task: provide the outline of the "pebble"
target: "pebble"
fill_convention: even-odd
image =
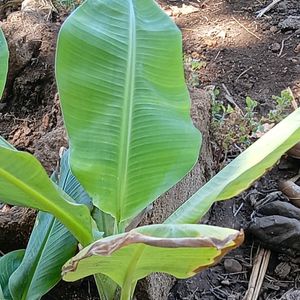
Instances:
[[[281,12],[285,12],[287,9],[287,4],[285,1],[278,4],[278,11]]]
[[[234,273],[241,272],[243,268],[242,266],[237,260],[233,259],[225,259],[224,262],[224,266],[225,270],[229,273]]]
[[[295,47],[294,52],[299,53],[300,53],[300,43]]]
[[[284,262],[282,262],[278,264],[275,269],[275,274],[279,276],[281,279],[285,279],[289,274],[291,271],[291,267],[288,263]]]
[[[273,43],[271,46],[271,51],[274,52],[279,52],[281,48],[281,45],[278,43]]]
[[[229,286],[230,285],[230,281],[227,279],[223,280],[221,282],[222,285]]]

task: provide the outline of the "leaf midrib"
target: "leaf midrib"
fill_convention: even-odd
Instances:
[[[26,300],[28,295],[28,293],[30,290],[34,279],[36,275],[36,271],[40,265],[41,259],[42,258],[45,251],[45,247],[47,244],[47,243],[52,231],[55,224],[55,218],[52,216],[51,215],[52,219],[45,235],[43,241],[40,246],[40,248],[36,256],[35,257],[34,263],[30,273],[28,275],[29,279],[26,284],[25,291],[25,292],[22,296],[22,300]],[[30,279],[31,277],[31,281]]]
[[[123,221],[124,209],[124,200],[127,190],[128,168],[131,134],[132,125],[133,105],[135,78],[136,50],[136,29],[135,14],[133,5],[132,0],[129,0],[129,21],[128,52],[126,72],[124,90],[124,101],[123,105],[121,129],[120,142],[120,148],[118,166],[118,173],[116,208],[116,220],[118,224]]]
[[[76,220],[74,220],[64,213],[64,210],[61,210],[59,206],[55,205],[55,203],[25,183],[2,168],[0,168],[0,176],[4,178],[19,189],[29,195],[34,199],[43,203],[49,208],[46,209],[50,212],[56,211],[60,212],[61,217],[61,221],[68,221],[63,224],[69,224],[68,229],[75,235],[79,238],[80,236],[80,242],[85,245],[92,241],[91,235],[86,229],[81,226],[77,224]],[[35,208],[40,209],[36,205]],[[80,232],[80,235],[76,234],[76,233]]]

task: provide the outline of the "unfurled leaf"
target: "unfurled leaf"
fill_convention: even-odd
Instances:
[[[66,20],[59,35],[56,65],[57,80],[64,118],[70,141],[72,171],[93,199],[94,204],[103,211],[115,217],[118,224],[137,215],[143,209],[182,178],[190,169],[197,159],[200,145],[200,135],[193,125],[190,116],[190,101],[183,75],[181,35],[179,30],[153,0],[100,0],[85,2]]]
[[[178,278],[186,278],[194,275],[201,270],[213,265],[224,255],[230,250],[240,245],[243,240],[243,233],[235,230],[204,225],[152,225],[134,229],[127,233],[105,238],[95,242],[82,250],[73,258],[64,265],[63,270],[64,280],[73,281],[92,274],[103,273],[111,278],[122,287],[123,291],[128,292],[128,286],[131,292],[137,280],[142,278],[153,272],[163,272],[174,275]]]
[[[0,28],[0,100],[5,86],[7,73],[8,69],[8,58],[9,54],[8,53],[8,49],[6,41],[3,33],[1,27]]]
[[[25,250],[21,249],[23,250],[16,250],[8,253],[1,257],[0,256],[0,299],[3,300],[12,300],[12,297],[8,287],[9,279],[12,273],[17,269],[21,262],[23,258],[25,251]],[[2,295],[3,298],[1,298]]]
[[[61,279],[61,267],[68,259],[74,255],[77,248],[77,241],[62,224],[57,221],[52,215],[44,212],[40,212],[37,217],[37,219],[27,247],[23,261],[10,278],[9,283],[9,287],[14,300],[38,300],[54,286]]]
[[[249,187],[252,183],[260,177],[279,160],[281,156],[300,140],[300,109],[298,109],[269,131],[240,155],[230,163],[201,188],[173,214],[167,219],[165,223],[175,224],[195,223],[199,222],[204,215],[215,201],[230,199]]]
[[[0,145],[0,199],[8,204],[31,207],[44,211],[52,213],[56,217],[65,225],[78,240],[81,244],[85,245],[89,243],[93,240],[91,226],[91,219],[89,209],[84,205],[74,203],[74,200],[55,185],[48,177],[45,171],[38,161],[31,155],[25,152],[16,151]]]
[[[35,300],[40,299],[42,295],[46,294],[61,278],[61,268],[64,263],[75,254],[78,242],[67,229],[52,215],[43,212],[39,212],[34,229],[32,233],[23,259],[21,264],[12,275],[10,279],[10,290],[14,300]],[[90,199],[71,172],[68,161],[68,152],[65,152],[61,160],[61,166],[58,184],[72,199],[78,203],[86,204],[91,207],[91,203]]]
[[[93,207],[91,199],[86,192],[77,179],[72,173],[69,161],[69,150],[65,151],[61,159],[60,165],[61,163],[59,178],[58,182],[58,186],[73,199],[76,203],[83,204],[84,204],[92,211]]]

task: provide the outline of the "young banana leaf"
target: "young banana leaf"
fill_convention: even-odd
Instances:
[[[77,204],[60,189],[55,186],[48,177],[45,171],[38,161],[33,156],[28,153],[18,151],[8,143],[1,137],[0,140],[0,198],[2,202],[8,203],[14,205],[33,207],[34,208],[51,213],[67,226],[72,233],[78,240],[81,244],[85,245],[93,241],[90,212],[86,206]],[[0,96],[1,98],[6,79],[8,64],[8,50],[6,41],[3,33],[0,27]]]
[[[102,273],[114,280],[122,288],[121,300],[126,300],[131,299],[137,280],[144,277],[153,272],[163,272],[174,275],[178,278],[185,278],[193,276],[198,272],[216,263],[230,250],[240,245],[243,240],[243,233],[235,230],[204,225],[152,225],[134,229],[127,233],[117,235],[105,238],[95,242],[82,250],[74,257],[63,266],[63,279],[69,281],[74,281],[91,274]]]
[[[165,223],[174,224],[198,223],[214,202],[229,199],[237,195],[247,188],[256,180],[260,177],[279,160],[282,155],[300,140],[300,109],[298,109],[287,117],[263,136],[224,168],[200,189],[174,213],[167,219]]]
[[[153,0],[107,0],[91,1],[87,0],[64,23],[59,35],[56,59],[56,75],[65,123],[70,141],[71,149],[71,169],[92,198],[95,206],[114,217],[120,232],[124,230],[124,221],[133,218],[159,196],[183,177],[191,168],[197,159],[201,140],[199,131],[193,126],[190,116],[190,101],[183,75],[181,34],[178,28]]]
[[[8,50],[7,43],[2,30],[0,26],[0,29],[0,72],[0,100],[5,86],[7,73],[8,69],[8,59],[9,55]]]
[[[77,239],[81,244],[86,245],[93,241],[90,211],[87,206],[82,204],[78,204],[50,180],[42,166],[33,156],[28,153],[15,150],[10,148],[2,141],[0,144],[0,198],[3,202],[14,205],[31,207],[51,213],[65,225]]]
[[[52,215],[44,212],[39,212],[36,220],[35,225],[25,252],[24,257],[20,265],[11,276],[9,280],[9,288],[14,300],[38,300],[52,288],[61,278],[61,268],[63,264],[75,254],[78,243],[71,233]],[[65,152],[61,160],[61,165],[58,183],[59,187],[63,190],[77,203],[86,204],[91,210],[91,203],[90,199],[70,170],[68,152]]]
[[[17,269],[21,262],[25,253],[25,250],[21,249],[22,250],[16,250],[8,253],[1,257],[0,258],[0,299],[3,300],[13,300],[12,296],[9,289],[9,281],[10,277],[16,269]]]

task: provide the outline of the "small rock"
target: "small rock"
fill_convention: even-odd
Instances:
[[[193,51],[191,55],[193,59],[197,59],[201,56],[196,52],[194,50],[194,53]]]
[[[278,264],[275,269],[275,274],[279,276],[282,279],[286,278],[289,274],[291,270],[291,266],[287,263],[286,262],[282,262]]]
[[[278,4],[278,10],[279,12],[283,12],[287,11],[287,4],[285,1]]]
[[[271,26],[270,29],[271,32],[273,33],[277,32],[278,28],[275,26]]]
[[[254,84],[250,82],[241,82],[243,81],[239,82],[239,86],[241,86],[243,90],[251,90],[253,88]]]
[[[293,290],[293,289],[289,291],[282,296],[281,300],[293,300],[300,299],[300,290]]]
[[[283,30],[295,30],[300,29],[300,16],[289,16],[288,18],[282,21],[278,24],[278,27]]]
[[[271,51],[274,52],[279,52],[281,48],[281,45],[278,43],[273,43],[271,46]]]
[[[300,51],[300,43],[295,47],[294,51],[295,53],[299,53]]]
[[[225,270],[229,273],[234,273],[241,272],[243,268],[242,266],[237,260],[233,259],[225,259],[224,262],[224,266]]]
[[[230,285],[230,281],[227,279],[223,280],[221,282],[222,285],[229,286]]]

